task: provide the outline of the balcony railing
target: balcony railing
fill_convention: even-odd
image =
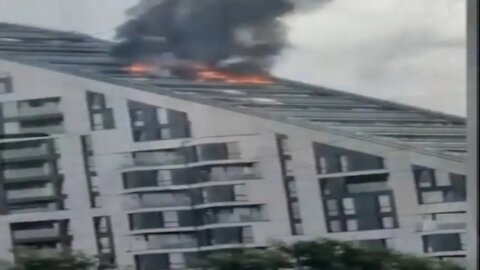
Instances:
[[[13,231],[13,238],[16,240],[28,239],[41,238],[55,238],[60,236],[60,232],[59,228],[54,227],[54,228],[39,229],[23,230]]]
[[[231,214],[216,214],[205,219],[207,224],[224,223],[232,223],[249,222],[258,221],[262,220],[262,214],[260,213],[242,214],[235,213]]]
[[[183,197],[176,197],[174,198],[170,197],[154,200],[143,199],[134,197],[126,198],[124,204],[125,204],[125,208],[130,209],[150,208],[157,207],[170,207],[183,206],[187,206],[191,205],[191,199],[187,195]],[[160,196],[162,195],[157,195]]]
[[[148,240],[140,239],[133,240],[131,247],[131,250],[134,251],[154,249],[176,249],[193,248],[197,247],[197,243],[198,243],[194,237],[188,236],[178,237],[174,235],[149,235]]]
[[[4,159],[13,159],[31,157],[35,157],[44,155],[48,154],[48,149],[46,144],[44,144],[38,147],[26,148],[18,149],[6,150],[0,151],[0,156]]]
[[[55,192],[52,186],[48,186],[50,187],[38,188],[27,189],[15,190],[7,190],[6,194],[7,200],[16,199],[31,198],[52,196],[56,193]]]
[[[21,128],[21,132],[24,133],[39,133],[54,134],[63,133],[65,130],[63,125],[49,125],[47,126],[38,127],[34,127],[24,128],[26,127]]]
[[[133,162],[134,166],[153,166],[172,165],[182,164],[186,161],[183,157],[179,156],[169,156],[161,157],[154,155],[144,155],[140,156],[137,156],[133,158]]]
[[[218,173],[214,174],[202,174],[200,178],[202,182],[219,181],[241,180],[257,179],[260,178],[259,174],[251,173]]]
[[[8,169],[4,171],[4,177],[7,179],[26,178],[31,177],[46,176],[50,174],[50,170],[46,167],[38,167],[34,168],[16,169]]]
[[[418,223],[416,227],[417,231],[420,232],[424,232],[442,230],[457,230],[466,229],[466,223],[461,221],[457,222],[441,223],[436,222],[426,223]]]
[[[33,107],[25,105],[16,106],[16,104],[13,104],[4,110],[4,117],[6,118],[21,117],[25,117],[41,115],[52,114],[60,113],[59,107],[57,102],[48,102],[50,103],[46,103],[41,106],[37,107]]]

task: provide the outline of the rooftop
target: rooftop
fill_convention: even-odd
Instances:
[[[390,146],[463,162],[467,151],[465,118],[460,117],[368,97],[276,78],[272,84],[260,85],[245,85],[215,82],[202,82],[183,79],[177,77],[161,78],[153,76],[130,74],[119,61],[109,55],[111,42],[100,40],[83,34],[57,31],[12,24],[0,23],[0,59],[12,61],[120,85],[182,99],[300,126],[306,128],[328,132]]]

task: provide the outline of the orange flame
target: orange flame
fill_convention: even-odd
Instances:
[[[147,64],[141,63],[133,63],[132,65],[128,66],[125,68],[127,72],[138,75],[141,75],[146,74],[152,71],[153,67]]]
[[[244,75],[232,74],[228,72],[222,71],[216,69],[210,68],[206,65],[200,64],[193,64],[190,68],[194,70],[196,75],[196,79],[202,81],[220,81],[235,84],[272,84],[273,82],[270,78],[260,75]],[[143,63],[134,63],[124,68],[126,72],[136,75],[142,75],[152,73],[154,72],[154,67],[151,65]]]
[[[205,69],[197,72],[197,76],[199,80],[208,80],[223,81],[228,83],[241,84],[270,84],[274,81],[264,76],[258,75],[238,75],[212,69]]]

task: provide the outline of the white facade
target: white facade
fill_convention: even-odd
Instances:
[[[412,165],[434,168],[437,181],[449,182],[449,173],[465,175],[465,163],[353,138],[310,129],[157,94],[7,61],[0,59],[0,71],[7,72],[13,80],[13,92],[0,94],[3,116],[12,102],[44,98],[60,97],[59,108],[45,106],[30,112],[26,109],[15,114],[48,114],[58,110],[64,117],[63,126],[46,130],[57,143],[59,151],[65,201],[64,210],[18,213],[5,213],[0,215],[0,259],[13,260],[10,250],[13,246],[10,224],[51,220],[69,220],[68,229],[72,237],[71,248],[96,256],[99,252],[92,218],[98,216],[110,216],[113,235],[113,247],[116,264],[122,267],[135,267],[135,255],[150,254],[170,254],[170,267],[181,267],[183,259],[175,254],[218,250],[246,246],[265,246],[272,240],[289,241],[325,237],[351,241],[385,239],[388,247],[405,252],[435,257],[463,257],[466,253],[463,249],[435,252],[424,249],[423,236],[438,234],[466,234],[464,214],[468,207],[464,201],[424,204],[419,204]],[[388,173],[388,187],[393,191],[398,227],[389,229],[363,230],[332,233],[328,231],[319,179],[359,175],[372,175]],[[190,185],[146,187],[125,190],[121,173],[140,170],[196,168],[209,165],[241,164],[254,162],[259,179],[230,179],[226,181],[209,181]],[[166,212],[221,207],[246,206],[260,203],[265,206],[262,218],[257,221],[243,221],[234,217],[228,217],[222,220],[232,221],[190,227],[158,228],[138,230],[130,230],[128,214],[153,211]],[[189,138],[134,142],[129,114],[128,100],[158,107],[185,112],[191,125]],[[242,200],[188,205],[169,205],[154,207],[132,206],[129,194],[151,191],[187,190],[230,185],[244,185]],[[238,142],[241,156],[226,160],[204,161],[186,163],[138,165],[133,160],[131,153],[145,150],[182,149],[191,146]],[[384,168],[376,170],[318,174],[313,142],[374,155],[383,158]],[[188,237],[167,238],[167,233],[204,231],[208,229],[249,226],[254,240],[241,243],[198,245]],[[288,136],[288,152],[292,159],[287,166],[289,178],[294,176],[301,220],[300,235],[292,235],[288,203],[275,135]],[[112,109],[115,128],[92,131],[86,99],[87,90],[105,95],[106,107]],[[98,207],[91,208],[81,138],[84,134],[90,136],[93,150],[93,165],[96,175],[91,181],[100,194],[97,199]],[[14,124],[5,124],[4,133],[19,133],[21,128]],[[427,215],[449,212],[455,213],[432,221]],[[165,233],[160,236],[150,236],[147,244],[143,234]],[[38,189],[30,192],[42,197]],[[10,155],[22,155],[14,150]],[[243,241],[247,233],[242,231]],[[153,154],[148,160],[156,158]]]

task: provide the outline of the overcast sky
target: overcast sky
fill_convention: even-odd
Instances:
[[[274,73],[281,76],[365,95],[401,102],[459,115],[465,115],[466,105],[466,27],[465,22],[466,12],[466,0],[333,0],[318,9],[284,18],[289,28],[289,39],[291,46],[278,58]],[[0,0],[0,21],[30,24],[45,27],[83,32],[105,38],[112,38],[115,27],[126,20],[124,13],[126,9],[134,5],[138,0]]]

